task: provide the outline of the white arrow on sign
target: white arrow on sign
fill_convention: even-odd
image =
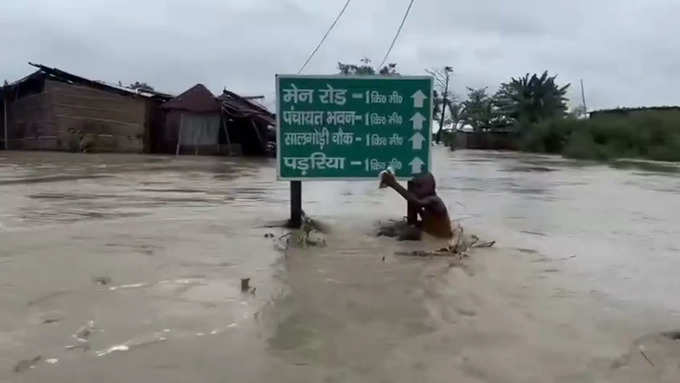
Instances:
[[[423,135],[418,132],[417,132],[408,140],[412,142],[412,146],[413,150],[418,150],[422,149],[422,145],[423,143],[426,139]]]
[[[418,112],[415,113],[410,119],[413,123],[413,130],[422,130],[423,124],[426,120],[426,119],[423,115]]]
[[[422,108],[424,103],[424,100],[428,98],[421,90],[417,90],[411,97],[413,99],[413,103],[415,108]]]
[[[422,171],[422,167],[425,163],[418,157],[415,157],[409,164],[411,167],[411,174],[420,174]]]

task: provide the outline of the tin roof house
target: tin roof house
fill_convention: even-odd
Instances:
[[[134,90],[99,81],[90,80],[55,68],[28,63],[37,68],[35,72],[13,83],[4,85],[0,90],[1,113],[0,124],[0,146],[6,149],[117,152],[150,152],[152,124],[160,124],[160,105],[172,96],[158,92]]]

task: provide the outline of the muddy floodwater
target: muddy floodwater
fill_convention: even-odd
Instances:
[[[279,238],[288,232],[272,224],[287,219],[289,190],[286,182],[276,182],[274,160],[191,156],[182,157],[16,152],[0,153],[0,382],[415,382],[680,382],[680,277],[680,168],[669,164],[624,162],[606,165],[529,154],[435,149],[432,157],[439,194],[466,231],[497,243],[493,248],[472,250],[463,267],[453,266],[445,257],[423,258],[394,255],[403,251],[439,249],[443,244],[431,238],[408,243],[375,236],[377,224],[405,215],[405,203],[391,190],[377,189],[377,181],[303,183],[303,210],[329,228],[325,247],[281,249]],[[250,290],[241,292],[241,278],[250,278]]]

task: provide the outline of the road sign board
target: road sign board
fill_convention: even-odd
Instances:
[[[321,76],[277,75],[277,177],[282,180],[376,178],[379,172],[391,165],[399,179],[409,179],[430,169],[431,126],[432,120],[432,78],[424,76]]]

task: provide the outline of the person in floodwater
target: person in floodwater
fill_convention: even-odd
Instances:
[[[413,179],[413,187],[412,192],[406,189],[397,182],[395,175],[389,172],[384,172],[381,176],[381,184],[392,188],[409,202],[413,204],[417,207],[420,218],[415,227],[403,227],[396,232],[392,233],[381,232],[381,234],[398,237],[402,240],[416,240],[420,239],[422,231],[434,236],[442,238],[449,238],[453,236],[451,224],[446,206],[436,193],[436,183],[433,175],[428,172]]]

